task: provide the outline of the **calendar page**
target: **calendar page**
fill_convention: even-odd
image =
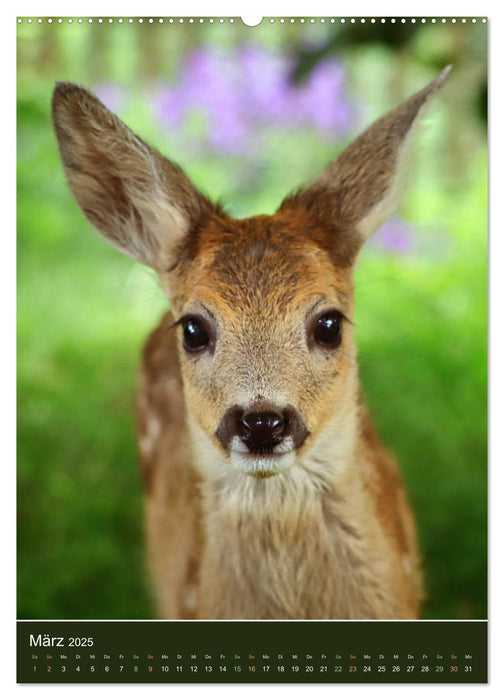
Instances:
[[[254,17],[24,16],[17,18],[18,260],[17,683],[487,683],[487,20],[483,17],[376,17],[297,16]]]

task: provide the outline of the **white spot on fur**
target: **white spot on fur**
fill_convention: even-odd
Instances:
[[[402,558],[402,563],[405,570],[408,575],[412,574],[413,573],[413,569],[411,561],[409,557],[405,555]]]
[[[189,612],[193,612],[196,608],[197,597],[196,596],[196,589],[194,585],[189,585],[185,593],[185,605]]]
[[[155,447],[155,445],[160,435],[162,426],[160,421],[154,414],[150,414],[146,424],[145,432],[139,437],[139,446],[142,457],[146,458],[150,457]]]

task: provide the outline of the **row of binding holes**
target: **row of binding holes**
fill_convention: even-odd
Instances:
[[[55,23],[61,24],[65,22],[70,24],[75,23],[81,24],[90,23],[88,24],[96,23],[101,24],[106,23],[110,24],[117,23],[122,24],[126,23],[133,24],[134,22],[152,24],[157,23],[161,24],[166,23],[172,24],[177,23],[200,23],[209,22],[210,24],[217,23],[223,24],[227,21],[231,24],[235,22],[234,18],[225,19],[203,18],[196,19],[192,18],[180,18],[176,19],[172,18],[167,19],[161,18],[150,18],[146,19],[142,18],[109,18],[105,19],[101,18],[96,19],[92,18],[75,18],[56,19],[48,18],[45,19],[39,18],[35,20],[31,18],[24,19],[19,17],[16,22],[21,23],[24,21],[31,23],[35,22],[40,23],[46,22],[50,24]]]
[[[44,22],[61,24],[65,22],[70,24],[75,22],[79,24],[89,23],[108,24],[118,23],[120,24],[127,23],[131,24],[135,22],[151,24],[157,23],[161,24],[166,23],[172,24],[179,23],[198,23],[223,24],[228,21],[231,25],[235,22],[235,18],[221,18],[217,19],[211,18],[171,18],[167,19],[161,18],[156,19],[132,18],[125,19],[121,18],[96,19],[90,18],[86,19],[82,18],[75,19],[71,18],[62,19],[42,18],[35,19],[31,18],[18,18],[16,22],[21,23],[25,21],[30,24],[35,22],[40,24]],[[293,24],[297,22],[302,24],[307,23],[343,23],[384,23],[389,22],[402,24],[418,22],[422,24],[431,23],[439,23],[443,24],[460,22],[464,24],[468,22],[474,24],[479,20],[475,18],[470,19],[464,18],[433,18],[429,19],[403,18],[399,19],[393,18],[352,18],[348,19],[344,18],[339,19],[313,18],[308,19],[302,18],[270,18],[269,23],[288,23]],[[480,18],[481,23],[486,23],[486,18]]]

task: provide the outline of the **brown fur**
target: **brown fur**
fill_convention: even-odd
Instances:
[[[146,529],[149,561],[161,617],[226,619],[415,618],[419,613],[421,588],[414,522],[395,462],[381,445],[360,396],[353,328],[353,266],[362,243],[397,206],[407,141],[422,107],[444,82],[446,71],[436,81],[370,127],[314,183],[286,199],[274,216],[258,216],[239,221],[232,219],[197,191],[180,169],[145,144],[85,90],[64,83],[56,88],[53,104],[56,131],[69,183],[86,216],[112,243],[132,257],[153,266],[170,297],[173,314],[166,315],[145,346],[138,397],[139,446],[146,491]],[[280,443],[284,451],[265,456],[245,447],[229,416],[241,411],[276,411],[275,415],[295,415],[296,443],[287,432]],[[202,317],[213,340],[199,352],[186,352],[182,340],[183,318]],[[342,316],[341,340],[332,348],[313,337],[318,319],[334,309]]]

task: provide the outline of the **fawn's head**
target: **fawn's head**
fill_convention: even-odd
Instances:
[[[361,244],[394,212],[400,198],[403,162],[409,138],[422,107],[443,83],[448,73],[446,69],[435,81],[375,123],[344,150],[314,182],[286,199],[274,215],[237,220],[229,217],[197,190],[180,168],[143,142],[86,90],[69,83],[58,84],[53,95],[53,116],[63,164],[72,192],[90,223],[119,250],[156,270],[172,304],[189,420],[195,435],[219,454],[222,466],[256,476],[270,476],[292,465],[297,455],[308,451],[331,422],[345,423],[345,416],[355,410],[357,387],[356,354],[352,329],[353,300],[352,271]]]

